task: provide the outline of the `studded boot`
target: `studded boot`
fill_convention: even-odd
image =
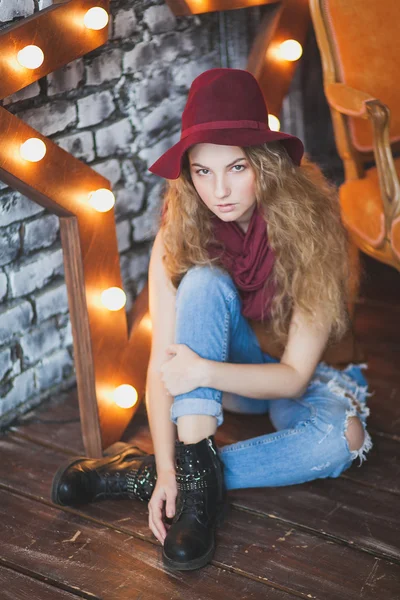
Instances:
[[[177,441],[175,449],[176,478],[178,491],[176,503],[176,512],[164,541],[163,552],[163,560],[165,565],[172,569],[179,570],[190,570],[199,568],[207,564],[212,558],[215,548],[215,534],[216,526],[221,524],[227,510],[226,495],[223,472],[223,467],[213,435],[193,444],[187,444]]]
[[[142,501],[148,501],[152,494],[157,477],[154,455],[145,455],[137,446],[129,446],[117,454],[99,459],[94,459],[79,457],[72,459],[60,466],[53,478],[51,493],[51,498],[54,503],[61,505],[78,505],[109,498],[123,498],[138,499]]]

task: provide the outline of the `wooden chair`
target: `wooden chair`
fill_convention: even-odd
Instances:
[[[400,38],[398,30],[400,19],[399,0],[310,0],[310,8],[322,60],[325,92],[331,112],[337,148],[345,168],[345,181],[340,188],[340,201],[343,221],[357,247],[370,256],[400,270],[400,156],[395,156],[400,150],[400,88],[398,84],[400,48]]]

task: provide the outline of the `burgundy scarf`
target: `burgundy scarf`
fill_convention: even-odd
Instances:
[[[224,222],[216,216],[212,216],[215,238],[225,244],[225,251],[221,257],[221,262],[232,277],[242,299],[242,314],[247,318],[257,320],[265,320],[270,314],[271,304],[275,289],[275,284],[271,280],[264,290],[264,285],[273,268],[274,262],[274,254],[268,243],[267,229],[265,221],[256,206],[253,213],[246,234],[236,222]],[[211,257],[219,256],[222,248],[210,243],[208,250]]]
[[[274,283],[270,281],[264,289],[264,285],[273,268],[275,258],[273,251],[269,246],[265,221],[259,212],[256,205],[253,213],[246,234],[236,222],[225,222],[212,214],[212,220],[215,239],[224,243],[226,251],[222,253],[222,247],[212,243],[207,248],[210,257],[219,256],[221,262],[233,279],[242,300],[242,313],[246,318],[261,321],[269,317],[272,299],[276,290]],[[167,210],[167,205],[162,206],[162,218]]]

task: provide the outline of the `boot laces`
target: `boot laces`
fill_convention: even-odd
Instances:
[[[182,513],[187,512],[191,512],[194,510],[201,513],[203,512],[205,497],[204,499],[204,494],[202,490],[194,490],[189,493],[183,496],[182,501]]]
[[[106,494],[114,495],[118,495],[126,492],[126,481],[124,477],[121,477],[121,474],[118,472],[111,474],[108,472],[104,472],[103,476],[105,484],[105,490],[104,490]]]

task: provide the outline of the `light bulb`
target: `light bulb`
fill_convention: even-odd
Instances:
[[[101,188],[89,194],[89,204],[95,209],[99,212],[106,212],[112,209],[115,203],[115,197],[113,193],[109,190],[105,188]]]
[[[35,69],[41,66],[44,60],[44,54],[42,50],[38,46],[34,45],[28,45],[19,51],[17,55],[17,60],[21,66],[30,69]]]
[[[116,287],[111,287],[101,292],[101,302],[108,310],[113,311],[119,310],[126,305],[126,295],[124,291],[120,288]]]
[[[109,16],[107,12],[104,8],[98,7],[93,7],[87,11],[84,17],[83,21],[86,28],[93,30],[101,30],[107,25],[109,20]]]
[[[282,42],[277,50],[279,58],[289,61],[296,61],[302,56],[303,50],[301,45],[298,41],[291,39]]]
[[[268,116],[268,122],[269,128],[273,131],[279,131],[280,129],[280,122],[278,118],[274,115],[270,114]]]
[[[41,140],[37,138],[30,138],[21,144],[19,149],[21,157],[26,160],[32,162],[37,162],[43,159],[46,153],[46,147],[45,143]]]
[[[113,398],[116,405],[122,408],[129,408],[133,407],[136,403],[138,398],[137,390],[132,386],[127,384],[123,384],[114,389]]]

